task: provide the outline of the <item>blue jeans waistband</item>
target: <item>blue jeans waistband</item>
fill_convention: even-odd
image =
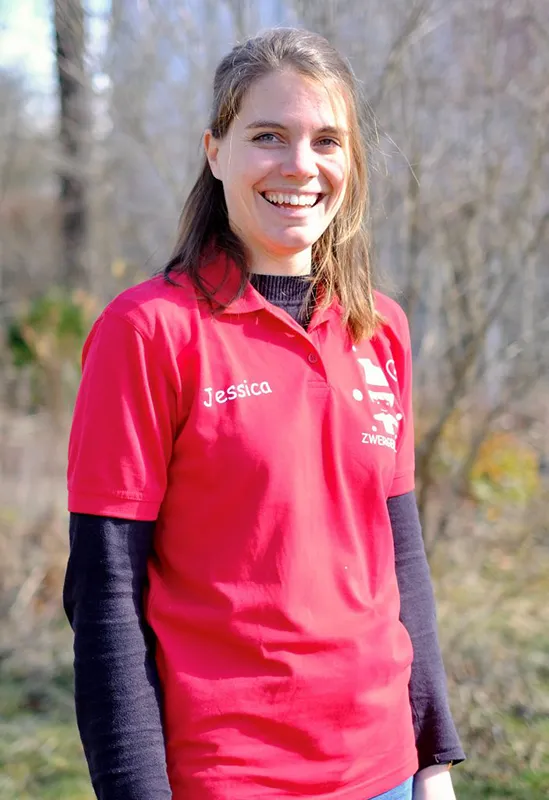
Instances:
[[[386,792],[371,799],[372,800],[412,800],[413,784],[413,777],[398,786]]]

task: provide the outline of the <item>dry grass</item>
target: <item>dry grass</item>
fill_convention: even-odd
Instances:
[[[59,618],[61,607],[60,591],[67,555],[67,523],[65,485],[66,433],[52,427],[47,415],[21,416],[3,414],[0,419],[0,613],[3,622],[0,654],[4,660],[21,651],[28,663],[47,661],[48,656],[42,640]]]
[[[447,546],[438,550],[432,563],[439,604],[439,622],[456,721],[466,744],[469,760],[459,771],[462,782],[467,784],[466,798],[477,784],[500,786],[494,797],[546,797],[549,789],[549,618],[546,599],[549,591],[549,553],[545,510],[548,497],[539,499],[521,514],[508,513],[490,522],[479,519],[469,526],[455,523]],[[509,794],[502,793],[505,786]]]

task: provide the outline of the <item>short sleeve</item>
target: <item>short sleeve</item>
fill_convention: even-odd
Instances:
[[[168,468],[176,426],[177,395],[169,369],[165,367],[166,354],[159,351],[158,344],[142,335],[129,320],[106,310],[93,327],[84,346],[82,378],[76,401],[69,441],[68,464],[68,500],[70,512],[140,520],[156,520],[166,489]]]
[[[412,397],[413,393],[412,356],[410,334],[407,318],[401,308],[397,306],[398,310],[397,330],[390,336],[403,417],[401,422],[397,444],[395,473],[392,485],[388,497],[401,495],[413,490],[415,486],[414,422]]]

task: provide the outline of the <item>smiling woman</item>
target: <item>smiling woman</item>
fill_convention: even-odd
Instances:
[[[243,293],[251,273],[311,275],[312,292],[322,286],[316,301],[327,308],[337,295],[342,301],[343,319],[356,338],[372,334],[378,320],[373,297],[368,232],[364,223],[368,212],[367,147],[363,135],[366,104],[361,101],[350,65],[324,38],[308,32],[292,29],[277,29],[244,42],[222,60],[215,73],[211,122],[204,136],[205,156],[199,177],[183,209],[178,241],[165,274],[187,273],[201,294],[219,307],[220,298],[204,280],[200,266],[213,241],[230,256],[242,275],[235,294]],[[277,207],[271,210],[263,201]]]
[[[177,247],[163,273],[117,296],[96,322],[85,345],[83,378],[75,409],[69,449],[69,507],[71,514],[71,552],[65,588],[65,606],[75,631],[76,703],[80,730],[97,795],[104,800],[284,800],[411,800],[454,800],[447,764],[464,758],[450,714],[436,630],[433,597],[414,495],[414,448],[410,336],[405,315],[396,303],[373,289],[364,217],[368,201],[366,149],[361,137],[356,86],[349,65],[322,37],[301,30],[276,29],[240,44],[219,64],[214,81],[214,101],[200,174],[183,210]]]
[[[205,135],[205,147],[211,171],[223,184],[231,228],[246,246],[249,271],[267,274],[311,274],[312,246],[324,233],[341,207],[347,187],[349,168],[348,140],[344,133],[347,123],[346,103],[341,99],[332,103],[327,87],[290,69],[282,69],[260,78],[250,87],[226,136],[217,139],[209,129]]]

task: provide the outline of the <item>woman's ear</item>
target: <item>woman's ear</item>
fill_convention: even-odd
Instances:
[[[211,170],[214,177],[220,180],[221,178],[218,159],[219,151],[219,142],[213,135],[211,129],[207,129],[204,134],[203,139],[203,144],[206,156]]]

